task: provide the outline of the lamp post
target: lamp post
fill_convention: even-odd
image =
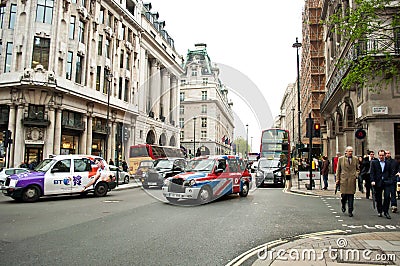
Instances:
[[[291,108],[292,114],[292,134],[291,134],[293,138],[293,143],[294,141],[294,129],[295,125],[294,120],[295,119],[294,116],[295,108],[293,107]]]
[[[107,108],[106,127],[106,132],[105,151],[105,160],[108,161],[108,143],[110,131],[109,128],[109,121],[110,103],[111,85],[111,80],[113,76],[110,70],[108,70],[106,76],[108,82],[107,89]]]
[[[298,116],[298,134],[299,150],[300,148],[302,143],[301,140],[301,120],[300,101],[300,79],[299,52],[299,48],[301,48],[302,44],[298,42],[298,38],[296,36],[296,42],[291,46],[294,48],[296,48],[297,58],[297,98]]]
[[[250,148],[250,152],[252,152],[252,147],[253,137],[251,137],[251,143]]]
[[[248,159],[248,124],[246,124],[246,159]]]
[[[194,129],[193,138],[193,157],[197,156],[196,155],[196,148],[195,150],[196,146],[196,117],[193,117],[193,131]]]

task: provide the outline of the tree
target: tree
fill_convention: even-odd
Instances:
[[[243,137],[239,136],[241,137],[236,138],[234,142],[234,143],[236,146],[236,154],[240,154],[243,158],[245,156],[246,152],[246,141]],[[247,150],[250,151],[250,149],[248,144],[247,142],[248,148]]]
[[[330,15],[328,20],[324,22],[328,30],[335,32],[340,38],[341,43],[348,44],[348,56],[343,56],[336,62],[336,66],[344,71],[349,71],[342,77],[341,84],[343,89],[350,89],[357,85],[368,84],[370,90],[378,92],[384,87],[391,83],[394,77],[399,74],[400,58],[400,1],[382,0],[354,0],[353,6],[346,4],[340,6],[341,0],[333,9],[333,14]]]

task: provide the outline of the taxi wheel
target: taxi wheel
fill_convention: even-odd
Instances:
[[[249,185],[248,183],[244,183],[242,189],[242,191],[238,194],[242,197],[247,197],[247,196],[249,192]]]
[[[210,187],[208,186],[203,186],[200,191],[198,196],[197,201],[200,204],[204,204],[210,202],[212,198],[212,191]]]
[[[38,200],[40,196],[40,191],[38,187],[34,186],[30,186],[26,188],[25,188],[22,193],[22,200],[25,202],[34,202]]]
[[[128,184],[130,180],[130,178],[127,174],[124,178],[124,184]]]
[[[102,197],[106,196],[108,191],[108,187],[106,183],[102,182],[98,184],[97,184],[94,190],[94,195],[97,197]]]

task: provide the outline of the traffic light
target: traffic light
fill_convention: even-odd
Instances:
[[[307,138],[314,137],[313,134],[314,121],[313,118],[309,117],[310,118],[306,118],[306,136]]]
[[[313,137],[318,138],[320,138],[320,123],[316,123],[314,124]]]
[[[3,145],[6,149],[11,143],[12,145],[11,132],[10,130],[6,130],[4,131],[3,132]]]
[[[130,132],[128,128],[126,127],[124,127],[123,130],[123,137],[124,141],[128,141],[130,137]]]

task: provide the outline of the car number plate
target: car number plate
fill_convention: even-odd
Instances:
[[[157,183],[155,182],[148,182],[148,185],[157,185]]]
[[[168,197],[175,198],[180,198],[180,194],[176,193],[169,193]]]

